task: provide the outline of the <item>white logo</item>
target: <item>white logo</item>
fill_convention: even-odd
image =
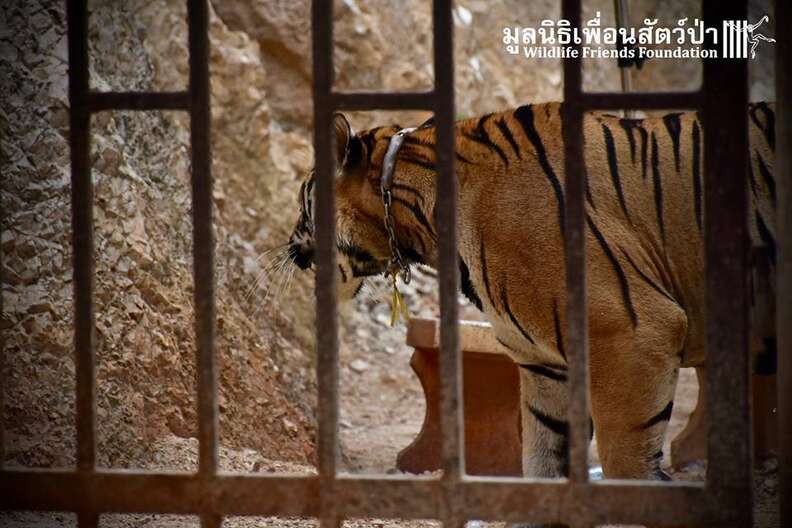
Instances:
[[[758,45],[762,41],[773,43],[775,39],[758,32],[759,27],[771,19],[766,15],[754,25],[745,20],[731,20],[723,22],[722,26],[709,27],[699,18],[687,18],[678,19],[675,26],[665,27],[656,19],[645,18],[641,27],[607,27],[602,22],[600,12],[596,12],[596,16],[583,23],[580,28],[572,26],[569,20],[543,19],[538,27],[509,26],[503,28],[502,41],[507,52],[514,55],[521,54],[526,58],[617,58],[621,62],[640,64],[647,59],[740,59],[755,58]]]
[[[756,58],[756,49],[761,41],[775,43],[776,40],[756,31],[762,24],[769,21],[769,17],[766,14],[760,21],[754,24],[750,24],[746,21],[728,21],[724,22],[723,35],[724,33],[723,46],[723,54],[724,58],[748,58],[748,43],[751,42],[750,55],[751,60]]]

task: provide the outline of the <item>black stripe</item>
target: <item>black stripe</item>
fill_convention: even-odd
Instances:
[[[392,199],[394,204],[398,203],[402,205],[412,212],[413,215],[416,219],[424,228],[430,236],[431,238],[436,239],[436,235],[431,225],[421,209],[415,204],[407,201],[395,196]]]
[[[488,120],[492,117],[492,114],[488,114],[479,119],[477,126],[472,132],[462,132],[463,136],[496,152],[507,166],[509,163],[506,155],[499,145],[495,144],[491,139],[484,126]]]
[[[371,253],[359,246],[345,242],[338,245],[338,251],[354,260],[362,263],[375,262],[375,258]]]
[[[628,221],[632,223],[627,207],[620,179],[616,149],[613,136],[606,124],[601,124],[605,142],[609,167],[612,181],[615,189],[622,209]]]
[[[501,300],[504,308],[509,318],[513,324],[523,336],[525,338],[532,344],[536,344],[532,337],[528,333],[522,326],[516,317],[511,309],[508,299],[507,291],[505,285],[501,289]]]
[[[492,295],[490,283],[488,275],[488,269],[485,251],[484,241],[482,235],[480,246],[480,258],[482,277],[485,286],[485,290],[489,301],[497,313],[498,311],[494,300],[494,296]]]
[[[463,294],[481,311],[483,311],[482,302],[475,289],[471,281],[469,268],[460,255],[459,257],[460,281],[460,287]]]
[[[642,179],[645,181],[647,177],[648,147],[648,132],[641,126],[638,130],[640,131],[641,137],[642,172]]]
[[[564,361],[568,360],[567,359],[564,346],[563,337],[560,326],[560,320],[559,316],[557,303],[554,298],[554,304],[553,309],[555,337],[556,341],[557,348]]]
[[[509,166],[508,158],[500,145],[493,141],[490,136],[485,127],[488,122],[490,121],[494,114],[490,113],[480,118],[476,130],[478,137],[487,142],[490,148],[496,151],[506,165]]]
[[[307,181],[307,180],[301,183],[298,195],[298,199],[300,206],[304,211],[306,206],[305,197],[305,188]]]
[[[347,282],[347,277],[346,273],[343,269],[341,265],[342,264],[338,264],[338,268],[340,272],[341,276],[342,282]]]
[[[749,168],[749,181],[751,189],[753,195],[758,198],[758,184],[756,180],[755,175],[753,168],[753,160],[752,157],[749,161],[748,170]]]
[[[313,224],[313,220],[312,216],[313,214],[312,201],[312,191],[315,184],[315,172],[312,171],[311,176],[310,176],[306,185],[305,195],[306,207],[306,214]]]
[[[654,198],[659,227],[663,243],[664,245],[666,240],[665,231],[663,209],[663,192],[661,178],[659,168],[659,160],[657,140],[653,131],[652,133],[652,152],[651,156],[653,181],[654,183]]]
[[[636,161],[636,140],[634,134],[634,129],[640,126],[641,121],[632,119],[620,119],[619,122],[621,126],[624,130],[628,138],[629,145],[630,149],[631,159],[631,163],[634,165]]]
[[[772,173],[770,171],[761,155],[757,151],[757,160],[760,173],[768,188],[771,200],[774,207],[776,203],[776,193],[775,184]]]
[[[669,421],[672,414],[673,406],[673,400],[671,400],[659,413],[648,420],[642,425],[642,428],[645,429],[649,428],[659,423]]]
[[[455,156],[458,162],[459,161],[468,164],[472,164],[474,163],[470,160],[466,158],[457,152],[455,152]]]
[[[634,329],[637,325],[637,315],[632,303],[629,285],[625,274],[619,262],[604,238],[602,234],[598,229],[589,215],[586,216],[588,225],[601,247],[606,256],[610,262],[618,278],[621,288],[624,305],[629,315]]]
[[[558,203],[558,211],[559,223],[562,234],[565,234],[565,201],[562,187],[552,167],[549,162],[545,148],[539,135],[535,127],[533,110],[531,105],[526,105],[518,108],[514,111],[514,116],[521,125],[526,136],[532,144],[536,152],[539,163],[552,186]]]
[[[408,135],[404,139],[403,145],[407,145],[420,146],[430,148],[434,153],[435,145],[431,140],[426,140],[426,139]],[[455,157],[457,161],[467,164],[473,164],[473,162],[455,150]]]
[[[361,140],[364,144],[368,152],[369,160],[374,148],[375,143],[376,145],[376,139],[372,130],[368,133],[366,133],[359,136]]]
[[[426,245],[423,238],[417,230],[407,228],[406,231],[410,240],[417,241],[420,246],[420,252],[416,252],[413,248],[405,247],[399,247],[402,254],[412,261],[420,263],[425,263],[424,255],[426,255]]]
[[[397,163],[401,162],[413,164],[429,170],[434,171],[436,168],[435,163],[431,161],[416,153],[405,153],[397,158]]]
[[[680,168],[680,140],[681,128],[680,113],[675,113],[673,114],[669,114],[663,117],[663,121],[672,140],[676,171],[679,172]]]
[[[695,213],[698,229],[701,233],[703,224],[702,199],[701,166],[701,135],[698,121],[694,121],[692,129],[692,147],[693,153],[692,168],[692,172],[694,196],[694,203]]]
[[[653,289],[667,298],[676,304],[678,304],[674,298],[662,287],[656,283],[646,274],[642,271],[632,259],[628,253],[622,248],[622,253],[625,257],[629,263],[644,281],[648,283]]]
[[[563,382],[567,382],[567,375],[563,373],[554,371],[547,367],[542,365],[526,364],[519,364],[520,367],[533,373],[556,381]]]
[[[412,146],[427,147],[434,150],[434,143],[429,139],[435,136],[431,136],[428,138],[420,137],[416,135],[406,135],[403,140],[403,146]]]
[[[755,212],[757,226],[761,240],[767,248],[768,256],[772,265],[775,266],[776,260],[776,244],[774,239],[758,209]]]
[[[514,152],[518,159],[523,159],[518,145],[505,120],[505,118],[501,118],[500,120],[495,121],[496,125],[514,150]]]
[[[768,144],[773,152],[775,149],[775,118],[773,110],[764,102],[754,104],[750,105],[749,115],[754,123],[763,133]],[[761,122],[757,115],[758,109],[764,114],[765,122]]]
[[[541,424],[556,434],[564,436],[568,436],[568,423],[564,420],[559,420],[548,415],[530,405],[528,407],[530,411]]]
[[[423,205],[424,201],[424,197],[418,190],[411,186],[406,184],[393,182],[390,187],[394,190],[399,190],[414,195]]]
[[[421,253],[417,252],[413,247],[406,247],[399,244],[399,248],[402,254],[408,261],[421,264],[426,264],[425,260],[423,256],[426,254],[426,247],[424,242],[420,236],[417,230],[408,229],[406,231],[411,240],[417,241],[421,247]]]
[[[585,187],[585,191],[586,201],[590,204],[592,208],[596,211],[596,206],[593,200],[593,196],[591,192],[588,175],[587,172],[584,172]]]

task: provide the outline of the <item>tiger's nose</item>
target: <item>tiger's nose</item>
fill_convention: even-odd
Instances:
[[[296,243],[292,241],[289,246],[288,252],[291,259],[300,269],[305,270],[312,266],[314,253],[313,249],[304,244]]]

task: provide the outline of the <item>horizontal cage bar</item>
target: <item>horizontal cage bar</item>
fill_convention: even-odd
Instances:
[[[363,111],[368,110],[433,110],[438,99],[443,95],[433,91],[426,92],[332,92],[329,101],[337,110]]]
[[[187,111],[191,106],[191,100],[189,91],[177,91],[175,92],[90,92],[87,96],[87,106],[90,111],[95,112],[117,110],[137,111],[168,110]]]
[[[702,106],[704,99],[703,92],[697,91],[693,92],[646,92],[612,93],[607,92],[599,93],[582,93],[578,96],[577,103],[587,111],[592,110],[618,110],[623,109],[646,110],[687,109],[696,109]]]
[[[207,480],[197,474],[149,473],[130,471],[98,471],[92,474],[44,471],[7,471],[0,474],[0,508],[5,509],[75,511],[87,508],[99,512],[189,514],[210,509],[217,514],[231,515],[319,517],[321,513],[319,492],[322,481],[317,475],[240,475],[222,474]],[[461,509],[456,513],[466,519],[499,520],[517,522],[531,519],[556,520],[575,525],[588,519],[594,522],[649,523],[676,522],[680,523],[727,522],[739,515],[736,506],[717,502],[699,482],[679,482],[611,481],[576,485],[562,479],[552,480],[493,479],[466,477],[455,486]],[[339,513],[345,517],[378,517],[412,519],[437,518],[444,484],[439,478],[396,477],[342,478],[333,481],[333,494]]]

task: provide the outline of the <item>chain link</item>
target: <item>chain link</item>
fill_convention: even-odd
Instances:
[[[392,201],[392,192],[388,189],[382,191],[382,198],[384,209],[384,223],[388,236],[391,253],[392,257],[385,275],[399,273],[405,284],[409,284],[411,280],[411,272],[408,264],[404,261],[400,251],[395,233],[395,228],[392,213],[391,215]]]

